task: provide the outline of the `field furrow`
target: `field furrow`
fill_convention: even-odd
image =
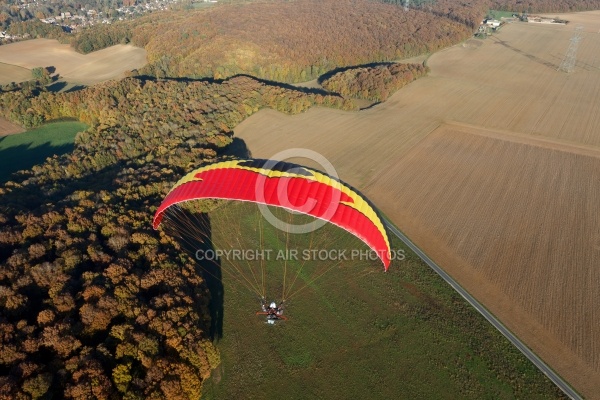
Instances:
[[[24,130],[23,128],[3,118],[0,118],[0,137],[19,133],[23,132]]]
[[[600,68],[600,11],[560,15],[572,22],[565,26],[546,26],[521,23],[509,24],[488,40],[473,40],[435,54],[427,61],[432,73],[400,90],[385,103],[355,114],[317,108],[292,118],[267,109],[256,114],[236,128],[236,135],[245,141],[255,157],[268,157],[289,147],[304,147],[320,152],[335,165],[341,177],[367,194],[402,230],[504,322],[558,372],[589,398],[598,398],[600,382],[600,236]],[[557,70],[567,50],[575,28],[580,22],[586,28],[577,53],[576,70],[569,74]]]

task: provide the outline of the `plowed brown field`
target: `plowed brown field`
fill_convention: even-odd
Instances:
[[[45,67],[52,66],[56,68],[56,72],[65,80],[74,83],[90,85],[112,79],[121,78],[124,72],[141,67],[147,63],[145,50],[131,45],[117,45],[85,55],[75,52],[68,44],[60,44],[57,40],[43,39],[34,39],[0,46],[0,63],[8,64],[30,69],[37,67]],[[32,78],[30,76],[23,79],[22,71],[2,69],[0,76],[0,84],[5,84],[13,81],[18,82]]]
[[[0,118],[0,137],[9,135],[14,134],[20,133],[25,131],[23,128],[3,118]]]
[[[363,191],[409,236],[588,399],[600,397],[600,178],[600,12],[562,15],[572,23],[566,26],[513,23],[488,40],[467,42],[434,55],[429,59],[430,75],[403,88],[384,104],[356,113],[317,108],[291,118],[271,110],[260,111],[236,128],[236,135],[244,140],[255,157],[268,157],[289,147],[304,147],[320,152],[336,166],[340,176]],[[577,22],[584,25],[583,38],[579,46],[575,73],[557,72]]]
[[[14,65],[7,64],[0,62],[0,85],[4,85],[13,82],[19,82],[26,81],[32,78],[32,74],[30,70],[26,68],[21,67]]]

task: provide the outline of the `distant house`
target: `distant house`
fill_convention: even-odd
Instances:
[[[493,19],[488,19],[486,22],[487,25],[493,28],[499,27],[501,23],[500,22],[500,21]]]

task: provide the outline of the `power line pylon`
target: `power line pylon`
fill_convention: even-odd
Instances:
[[[575,67],[577,50],[582,37],[583,25],[577,25],[574,32],[573,36],[570,40],[570,44],[564,57],[557,71],[562,71],[568,73],[574,72]]]

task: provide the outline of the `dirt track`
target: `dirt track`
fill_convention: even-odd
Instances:
[[[573,22],[566,26],[547,26],[518,23],[509,25],[492,38],[447,49],[429,58],[430,75],[405,87],[384,104],[356,113],[317,109],[291,117],[266,109],[237,126],[236,135],[245,140],[255,157],[268,157],[288,147],[307,147],[324,154],[337,168],[340,176],[366,193],[399,227],[587,398],[600,398],[600,270],[600,180],[600,115],[597,111],[600,103],[600,12],[563,15]],[[584,37],[578,49],[576,71],[570,75],[557,71],[577,22],[585,25]]]
[[[56,68],[56,72],[65,80],[76,84],[90,85],[104,81],[123,77],[123,72],[146,65],[146,50],[129,45],[117,45],[85,55],[75,52],[68,44],[60,44],[57,40],[43,39],[34,39],[0,46],[0,63],[8,64],[30,69],[37,67],[45,67],[52,66]],[[10,75],[11,71],[1,71],[6,73],[0,79],[0,84],[23,81],[21,75]],[[30,75],[25,79],[31,79]]]

